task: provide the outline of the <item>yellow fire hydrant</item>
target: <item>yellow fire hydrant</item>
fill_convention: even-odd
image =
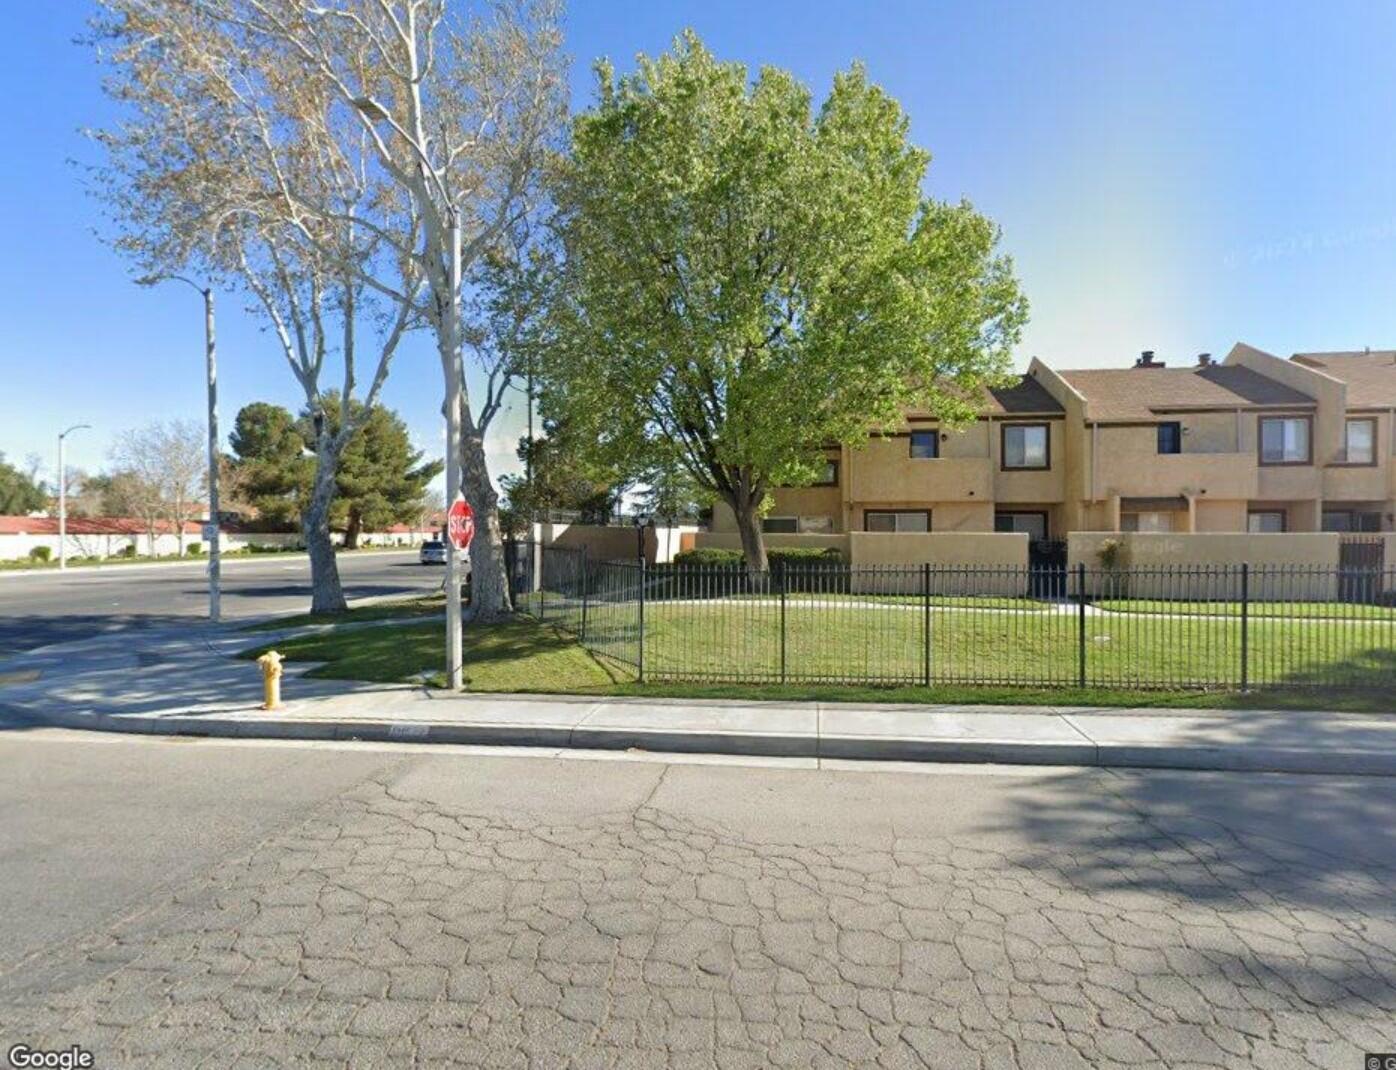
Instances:
[[[264,703],[262,708],[268,710],[277,709],[280,705],[280,687],[283,670],[282,665],[283,657],[275,650],[269,651],[258,658],[257,662],[263,672],[264,694]]]

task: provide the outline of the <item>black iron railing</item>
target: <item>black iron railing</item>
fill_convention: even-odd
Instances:
[[[520,543],[510,555],[516,608],[575,636],[588,650],[633,668],[642,679],[657,681],[879,685],[973,685],[1139,689],[1383,688],[1396,686],[1396,570],[1235,565],[1193,568],[1058,568],[1050,584],[1034,569],[919,565],[858,567],[823,562],[792,564],[759,573],[731,567],[685,567],[591,560],[585,551]]]

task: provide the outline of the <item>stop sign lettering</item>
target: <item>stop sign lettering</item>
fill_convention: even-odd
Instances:
[[[475,534],[475,523],[473,511],[468,502],[459,497],[452,505],[448,513],[447,522],[447,534],[455,548],[461,551],[467,550]]]

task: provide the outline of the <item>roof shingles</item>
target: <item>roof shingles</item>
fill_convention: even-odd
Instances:
[[[1347,386],[1347,403],[1350,408],[1396,407],[1396,350],[1379,351],[1310,353],[1294,354],[1293,360],[1344,382]]]
[[[1148,420],[1161,411],[1208,408],[1224,409],[1259,406],[1312,407],[1315,403],[1313,398],[1248,368],[1235,365],[1214,365],[1209,367],[1169,368],[1088,369],[1059,371],[1060,376],[1086,399],[1088,420]]]

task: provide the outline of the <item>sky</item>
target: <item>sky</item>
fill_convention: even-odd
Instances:
[[[968,199],[997,222],[1032,308],[1016,357],[1019,368],[1035,356],[1062,368],[1125,366],[1144,348],[1180,364],[1205,351],[1222,355],[1239,339],[1272,352],[1396,347],[1396,63],[1396,3],[1094,2],[837,3],[832,0],[574,0],[566,16],[574,108],[591,102],[593,60],[604,55],[626,71],[637,53],[663,52],[680,30],[692,26],[721,58],[789,68],[822,98],[835,72],[858,60],[908,111],[913,141],[933,154],[924,192],[941,200]],[[98,159],[81,130],[110,120],[93,57],[75,42],[93,8],[83,0],[45,0],[0,38],[0,87],[8,136],[0,184],[0,448],[12,462],[37,453],[52,472],[58,431],[75,422],[93,425],[69,437],[69,464],[95,471],[104,466],[113,435],[158,418],[204,419],[202,315],[198,295],[175,283],[151,291],[134,286],[127,265],[98,239],[102,216],[81,185],[81,165]],[[219,304],[220,415],[225,435],[241,405],[260,399],[298,408],[300,397],[278,349],[240,299],[228,294]],[[422,449],[439,452],[441,376],[424,337],[401,350],[384,393]],[[520,397],[490,437],[493,474],[511,470],[524,414]]]

